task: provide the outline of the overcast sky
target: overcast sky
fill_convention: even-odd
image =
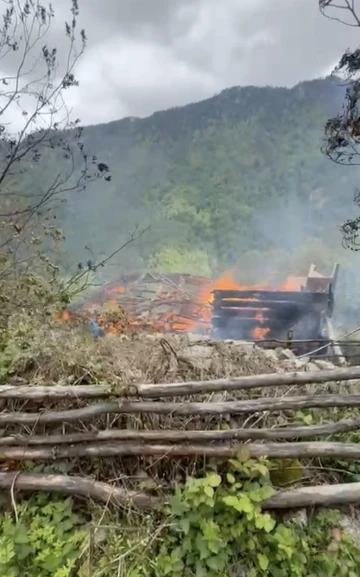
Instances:
[[[233,85],[293,85],[302,80],[323,76],[328,73],[346,48],[360,44],[360,31],[326,19],[318,12],[318,0],[79,0],[80,11],[79,22],[88,35],[88,46],[77,68],[80,87],[68,94],[68,101],[84,124],[103,122],[127,116],[146,116],[155,111],[203,99]],[[70,0],[55,0],[56,23],[53,39],[59,42],[59,30],[63,30],[63,22],[67,17]]]

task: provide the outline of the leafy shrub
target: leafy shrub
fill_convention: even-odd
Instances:
[[[80,546],[85,537],[85,532],[78,527],[79,519],[73,512],[71,499],[49,499],[45,494],[38,494],[29,500],[17,504],[17,520],[13,513],[4,513],[0,518],[0,576],[5,577],[70,577],[73,573],[79,554]]]
[[[178,490],[171,501],[170,510],[172,521],[160,547],[156,567],[156,577],[167,575],[174,577],[213,577],[217,576],[228,577],[238,576],[251,577],[323,577],[337,574],[349,577],[360,575],[360,553],[349,537],[339,530],[335,539],[333,535],[334,517],[324,514],[317,517],[309,527],[302,527],[292,522],[281,522],[267,512],[262,512],[260,502],[273,494],[266,461],[243,460],[240,454],[239,459],[230,461],[228,469],[223,473],[210,472],[203,478],[188,478],[184,487]]]
[[[101,510],[101,523],[97,525],[95,509],[93,531],[79,528],[79,520],[73,511],[71,499],[50,499],[47,495],[41,494],[17,505],[17,515],[6,513],[0,517],[0,576],[5,577],[115,577],[122,574],[126,577],[294,577],[357,577],[360,573],[360,553],[355,543],[340,526],[337,512],[329,511],[314,515],[307,526],[295,521],[285,521],[261,509],[261,502],[273,494],[269,473],[269,464],[264,458],[257,461],[248,458],[245,450],[223,468],[209,470],[203,477],[189,477],[183,486],[179,486],[161,518],[152,513],[142,516],[128,514],[116,518]]]

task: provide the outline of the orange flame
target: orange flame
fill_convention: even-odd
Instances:
[[[293,275],[289,275],[285,282],[276,287],[271,287],[267,284],[242,285],[234,280],[234,274],[232,270],[228,270],[219,278],[213,282],[210,286],[203,290],[199,296],[199,300],[204,306],[202,313],[202,318],[207,324],[211,324],[212,311],[211,306],[214,297],[212,293],[217,290],[227,290],[245,291],[268,290],[289,291],[297,291],[301,289],[301,279]],[[260,309],[257,309],[255,305],[252,309],[247,308],[247,312],[256,311],[254,318],[259,321],[259,326],[253,329],[252,333],[253,339],[262,340],[267,336],[270,330],[266,325],[267,320]],[[237,303],[245,301],[250,302],[259,302],[256,298],[230,298],[224,299],[229,302],[233,301]],[[196,323],[194,323],[193,329],[196,328]]]
[[[211,329],[213,291],[220,290],[234,290],[238,291],[265,290],[296,291],[301,289],[301,279],[291,274],[281,286],[271,287],[267,284],[243,285],[235,281],[233,271],[228,269],[218,279],[199,282],[197,286],[197,296],[192,300],[180,297],[176,287],[167,286],[158,288],[155,293],[160,305],[155,305],[153,300],[147,303],[147,310],[140,312],[136,308],[136,297],[129,290],[120,285],[112,284],[104,288],[98,303],[92,302],[83,307],[82,311],[76,314],[66,310],[56,314],[54,318],[57,322],[66,321],[71,321],[77,318],[87,319],[94,318],[105,332],[112,334],[131,332],[138,330],[147,330],[159,332],[191,332],[200,328]],[[257,306],[258,298],[227,298],[228,302],[240,303],[246,301],[252,301],[254,305],[243,309],[249,316],[244,317],[258,320],[258,325],[252,331],[253,339],[265,339],[270,330],[267,326],[266,309]]]

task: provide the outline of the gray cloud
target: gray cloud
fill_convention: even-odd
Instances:
[[[326,19],[318,13],[317,0],[79,0],[81,26],[85,28],[89,40],[87,49],[76,70],[80,83],[80,88],[69,91],[68,103],[84,123],[104,122],[124,116],[145,116],[157,110],[205,98],[227,87],[235,85],[292,85],[302,80],[322,76],[328,73],[347,47],[359,45],[360,31]],[[56,18],[51,40],[62,48],[63,21],[67,17],[70,0],[55,0]]]

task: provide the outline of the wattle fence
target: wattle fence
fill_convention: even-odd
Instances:
[[[111,457],[177,459],[192,457],[226,459],[236,456],[245,443],[249,458],[267,457],[275,459],[325,459],[360,460],[360,444],[317,439],[360,429],[360,416],[355,419],[360,402],[360,395],[357,391],[357,382],[360,378],[360,366],[328,370],[225,378],[213,380],[152,384],[147,383],[118,387],[103,385],[0,386],[0,429],[0,487],[28,491],[40,490],[55,491],[91,497],[105,502],[132,503],[140,507],[153,507],[163,503],[167,496],[128,489],[82,476],[36,474],[20,471],[21,464],[28,461],[54,462],[78,459],[107,459]],[[275,496],[263,503],[264,508],[289,508],[301,506],[356,502],[360,501],[360,482],[280,490]],[[260,427],[249,425],[249,417],[256,416],[259,423],[264,415],[287,415],[288,410],[352,408],[351,418],[320,424],[289,423]],[[133,416],[138,425],[133,428],[112,426],[111,418],[115,416]],[[344,382],[350,383],[352,392],[322,392],[315,389],[330,382],[340,389]],[[230,424],[226,429],[215,428],[212,419],[227,419]],[[296,387],[309,386],[316,393],[296,395]],[[150,416],[152,425],[141,426],[143,415]],[[292,387],[284,394],[278,393],[283,387]],[[234,418],[242,419],[242,424],[234,426]],[[265,396],[275,388],[277,392],[276,396]],[[228,394],[236,395],[236,399],[226,400]],[[252,393],[266,395],[249,398]],[[192,419],[196,419],[194,428],[190,428]],[[197,396],[207,397],[198,401]]]

